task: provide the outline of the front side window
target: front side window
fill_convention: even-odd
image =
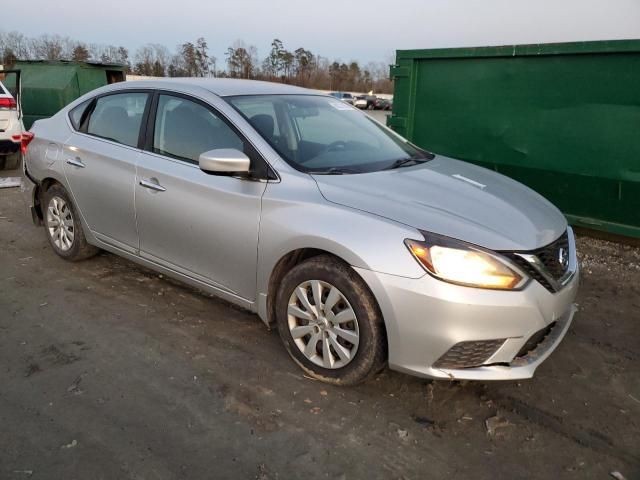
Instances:
[[[330,97],[309,95],[257,95],[230,97],[226,100],[237,109],[289,164],[299,170],[311,173],[365,173],[392,167],[400,162],[415,160],[420,161],[432,158],[431,154],[422,150],[380,125],[358,110],[343,102]],[[266,109],[273,109],[274,126],[266,134],[252,112]]]
[[[148,93],[132,92],[104,96],[97,99],[95,107],[90,115],[87,128],[87,133],[93,135],[120,143],[128,146],[137,147],[140,129],[146,103],[149,97]]]
[[[185,98],[168,95],[160,95],[155,120],[155,126],[152,149],[156,153],[191,162],[197,164],[201,154],[214,149],[235,149],[243,151],[244,141],[231,128],[227,123],[205,106]]]

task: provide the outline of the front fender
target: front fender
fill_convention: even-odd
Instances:
[[[258,250],[257,289],[257,298],[264,302],[268,293],[270,277],[275,267],[284,256],[296,250],[310,248],[326,251],[340,258],[354,267],[410,278],[421,278],[425,273],[406,248],[403,241],[407,238],[422,238],[417,230],[406,225],[365,212],[329,202],[322,197],[312,179],[305,186],[303,177],[289,183],[284,177],[281,183],[269,185],[263,198]],[[263,308],[258,304],[258,310],[261,315]]]

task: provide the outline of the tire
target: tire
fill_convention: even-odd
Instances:
[[[385,331],[381,313],[375,299],[364,282],[350,266],[329,255],[321,255],[302,262],[290,270],[282,280],[276,299],[276,320],[279,334],[290,356],[309,376],[327,383],[346,386],[361,383],[379,372],[386,364],[386,344]],[[319,284],[321,311],[319,316],[315,314],[315,290]],[[306,292],[306,303],[297,292]],[[333,303],[327,310],[328,303]]]
[[[73,261],[80,261],[91,257],[100,252],[98,248],[87,243],[77,211],[64,187],[58,184],[53,184],[44,192],[42,200],[46,236],[55,253],[66,260]]]

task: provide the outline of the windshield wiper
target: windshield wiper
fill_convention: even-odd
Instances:
[[[354,169],[336,167],[332,167],[327,169],[321,170],[316,170],[308,171],[309,174],[316,175],[335,175],[352,174],[363,173]]]
[[[418,164],[427,162],[431,159],[427,158],[421,158],[409,157],[407,158],[399,159],[395,161],[390,165],[383,170],[395,169],[411,164]]]

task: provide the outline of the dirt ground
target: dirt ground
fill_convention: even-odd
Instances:
[[[0,189],[0,479],[283,479],[306,478],[357,479],[496,479],[605,479],[617,471],[628,480],[640,478],[640,249],[583,237],[578,238],[583,271],[576,320],[564,341],[530,381],[486,383],[432,382],[388,371],[357,388],[336,388],[305,378],[288,357],[275,331],[268,331],[256,316],[166,279],[106,252],[84,263],[68,263],[55,256],[46,241],[43,230],[32,225],[18,190]]]

